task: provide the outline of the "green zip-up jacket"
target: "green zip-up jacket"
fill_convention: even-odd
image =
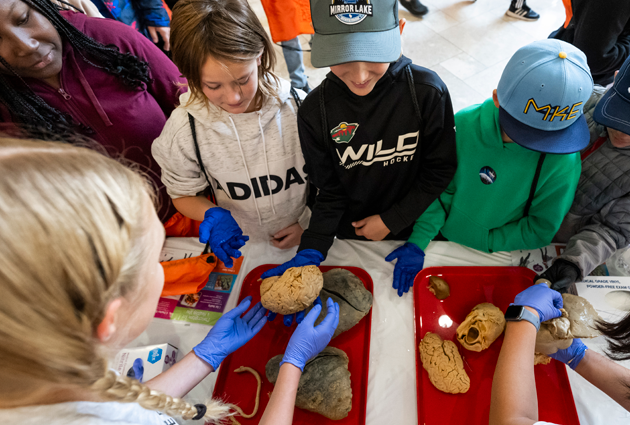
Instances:
[[[581,163],[579,153],[565,155],[547,154],[542,166],[536,190],[528,216],[524,217],[524,210],[532,185],[536,168],[541,154],[522,147],[515,143],[502,142],[499,112],[491,98],[481,104],[466,108],[455,115],[458,167],[454,179],[446,190],[417,220],[409,241],[424,250],[432,239],[441,231],[443,236],[449,240],[485,252],[508,251],[522,249],[534,249],[548,245],[559,228],[572,203],[581,171]]]

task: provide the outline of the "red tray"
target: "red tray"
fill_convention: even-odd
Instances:
[[[467,350],[456,341],[456,329],[464,320],[473,307],[482,302],[491,302],[504,312],[517,294],[532,284],[535,274],[532,270],[521,267],[433,267],[422,270],[414,279],[414,312],[416,347],[416,371],[418,423],[428,425],[461,425],[464,417],[467,425],[488,425],[492,381],[503,339],[502,335],[487,349],[479,353]],[[423,336],[429,331],[455,342],[464,361],[464,367],[471,383],[467,393],[454,395],[441,392],[432,385],[421,363],[418,347]],[[535,366],[536,387],[538,398],[539,420],[566,425],[580,425],[565,367],[563,363],[552,360],[550,364]],[[440,276],[447,281],[451,289],[451,295],[444,300],[439,300],[427,289],[429,276]]]
[[[255,369],[261,376],[263,382],[258,413],[249,420],[238,416],[237,420],[243,424],[258,424],[269,401],[269,393],[273,390],[273,386],[266,378],[265,367],[269,359],[276,355],[283,353],[296,325],[287,328],[282,321],[283,316],[279,315],[274,321],[269,323],[250,341],[223,361],[217,379],[213,396],[238,405],[247,413],[251,413],[254,407],[256,386],[255,379],[248,373],[237,374],[233,372],[237,367],[246,366]],[[351,374],[351,385],[353,396],[351,410],[346,418],[336,421],[332,421],[318,414],[297,408],[294,413],[293,424],[365,424],[368,380],[371,327],[371,309],[367,316],[351,329],[332,340],[329,345],[343,350],[349,357],[349,370]],[[258,280],[263,272],[277,266],[267,264],[255,268],[245,277],[239,297],[239,302],[247,296],[252,295],[252,305],[260,300],[260,284]],[[373,293],[373,283],[371,277],[365,270],[355,267],[345,267],[319,266],[322,273],[334,268],[342,268],[350,271],[362,280],[367,290]]]

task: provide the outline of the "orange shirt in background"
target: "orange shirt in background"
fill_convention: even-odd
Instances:
[[[264,8],[269,24],[272,39],[274,43],[291,40],[302,34],[314,34],[311,18],[309,0],[262,0],[262,4]]]

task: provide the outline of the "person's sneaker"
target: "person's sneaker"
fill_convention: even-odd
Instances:
[[[425,16],[428,12],[428,8],[424,5],[418,0],[400,0],[401,5],[407,9],[410,13],[416,16]]]
[[[539,19],[540,15],[528,7],[525,0],[512,0],[509,8],[505,15],[515,18],[527,21],[534,21]]]

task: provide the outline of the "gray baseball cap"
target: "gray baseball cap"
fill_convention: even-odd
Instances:
[[[312,45],[311,61],[314,67],[322,68],[349,62],[360,61],[364,62],[387,63],[397,61],[401,54],[401,39],[398,22],[398,0],[310,0],[312,20],[315,32]]]

